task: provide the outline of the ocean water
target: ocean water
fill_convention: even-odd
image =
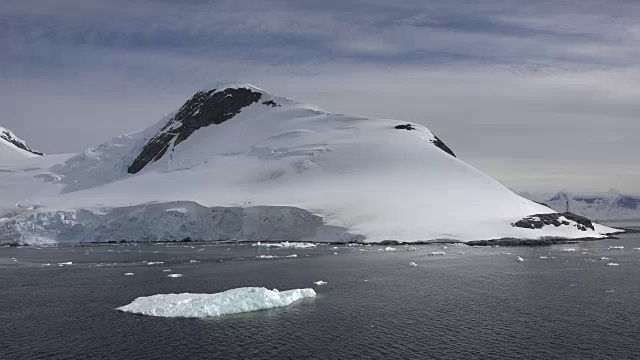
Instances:
[[[473,247],[445,245],[415,246],[416,252],[399,245],[391,252],[380,246],[319,246],[313,249],[268,249],[242,245],[174,245],[0,248],[0,359],[10,359],[414,359],[640,359],[640,250],[640,236],[631,234],[619,239],[543,247]],[[284,308],[206,319],[158,318],[115,311],[138,297],[162,293],[213,293],[244,286],[262,286],[283,290],[312,287],[319,293],[315,299],[306,299]],[[163,268],[184,276],[170,279]],[[282,256],[274,259],[255,258],[267,254]],[[320,279],[329,283],[321,287],[312,284]],[[445,256],[427,255],[435,251],[445,251]],[[298,258],[282,258],[295,253]],[[609,246],[624,246],[623,251]],[[620,266],[606,266],[613,261]]]

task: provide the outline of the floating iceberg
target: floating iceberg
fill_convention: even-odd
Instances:
[[[280,292],[276,289],[270,290],[263,287],[244,287],[213,294],[193,294],[189,293],[175,294],[160,294],[147,297],[139,297],[128,305],[116,309],[120,311],[152,316],[167,317],[202,318],[255,311],[287,306],[301,299],[315,297],[316,293],[312,288],[290,290]]]
[[[617,263],[607,263],[607,266],[619,266],[619,264]]]
[[[562,250],[565,252],[573,252],[577,251],[573,248],[566,248]]]
[[[321,280],[319,281],[314,282],[315,285],[320,286],[325,285],[328,283],[326,282]]]
[[[446,255],[446,253],[442,251],[438,251],[434,252],[429,252],[428,255]]]
[[[132,276],[135,274],[133,273],[126,273],[123,275],[128,276]]]
[[[180,274],[175,273],[167,275],[167,277],[174,278],[184,277],[182,276],[184,275]]]
[[[540,256],[540,259],[546,259],[549,257],[545,256]]]
[[[609,246],[609,249],[624,249],[624,246]]]
[[[415,267],[418,265],[414,262],[410,262],[409,265],[411,267]]]
[[[72,262],[61,262],[63,263],[58,263],[58,266],[72,265],[74,263]]]
[[[151,261],[152,262],[147,262],[146,265],[153,265],[160,264],[164,264],[164,262],[160,261],[155,262]]]
[[[524,260],[522,257],[518,256],[517,256],[515,260],[519,262],[523,262]]]
[[[383,250],[388,251],[395,251],[396,249],[392,247],[387,247]]]
[[[257,247],[266,247],[289,248],[314,248],[318,245],[317,244],[311,243],[295,242],[291,242],[285,241],[286,242],[274,243],[266,243],[258,242],[252,245],[252,246]]]

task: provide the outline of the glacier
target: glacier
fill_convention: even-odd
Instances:
[[[287,306],[304,298],[312,298],[316,296],[316,292],[310,288],[288,290],[284,291],[272,290],[262,287],[243,287],[212,294],[195,294],[191,293],[171,294],[160,294],[138,298],[129,304],[116,309],[123,312],[161,317],[204,318],[263,310]]]
[[[146,129],[117,137],[79,153],[29,157],[15,160],[0,159],[0,243],[41,244],[116,241],[177,241],[188,239],[195,241],[330,242],[385,242],[465,241],[506,238],[533,239],[553,237],[570,238],[601,238],[616,230],[604,226],[580,227],[569,221],[530,227],[513,226],[525,218],[555,211],[517,195],[490,177],[460,160],[445,143],[424,126],[403,121],[367,118],[331,113],[317,107],[272,94],[248,84],[230,83],[199,91],[182,106]]]

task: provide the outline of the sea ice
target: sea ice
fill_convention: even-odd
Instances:
[[[311,298],[316,296],[316,292],[312,288],[290,290],[281,292],[276,289],[270,290],[263,287],[244,287],[213,294],[194,294],[190,293],[174,294],[160,294],[147,297],[140,297],[127,305],[116,309],[120,311],[153,316],[166,317],[203,318],[254,311],[287,306],[303,298]]]
[[[127,276],[131,276],[135,274],[133,273],[126,273],[123,275]]]
[[[161,271],[166,272],[170,272],[173,270],[169,269],[164,269]]]
[[[392,247],[387,247],[383,250],[388,251],[395,251],[396,249]]]
[[[278,258],[278,256],[272,255],[260,255],[256,256],[256,258],[263,259],[271,259]]]
[[[258,242],[252,245],[252,246],[257,247],[267,247],[290,248],[314,248],[318,245],[313,243],[292,242],[284,241],[286,242],[275,243],[271,243],[267,242],[267,243]]]
[[[624,246],[609,246],[609,249],[624,249]]]
[[[415,267],[418,265],[414,262],[410,262],[409,265],[411,267]]]
[[[540,256],[540,259],[546,259],[549,257],[545,256]]]
[[[610,258],[608,257],[601,257],[600,260],[610,260]]]
[[[195,260],[190,260],[190,263],[197,263],[201,261]]]
[[[442,251],[438,251],[434,252],[429,252],[428,255],[446,255],[446,253]]]
[[[607,263],[607,266],[619,266],[619,264],[617,263]]]
[[[167,277],[174,278],[184,277],[182,276],[184,275],[180,274],[175,273],[167,275]]]
[[[562,250],[565,252],[573,252],[577,251],[573,248],[566,248]]]
[[[328,283],[326,282],[321,280],[319,281],[314,282],[315,285],[320,286],[325,285]]]
[[[294,254],[285,256],[287,258],[296,258],[298,257],[297,254]]]
[[[158,261],[156,262],[147,262],[146,265],[153,265],[160,264],[164,264],[164,262]]]
[[[58,263],[59,266],[70,265],[74,264],[72,263],[74,262],[61,262],[63,263]]]
[[[522,257],[518,256],[517,256],[515,260],[519,262],[523,262],[524,260]]]

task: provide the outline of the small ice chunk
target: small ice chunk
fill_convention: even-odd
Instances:
[[[333,247],[330,249],[336,250],[340,248],[337,247]]]
[[[71,265],[74,263],[72,262],[62,262],[57,264],[60,266]]]
[[[624,249],[624,246],[609,246],[609,249]]]
[[[50,263],[44,263],[46,264],[42,264],[42,266],[52,266],[52,264]]]
[[[334,252],[333,255],[338,255],[338,253],[336,252]]]
[[[164,262],[160,261],[155,262],[151,261],[150,261],[145,264],[147,265],[153,265],[160,264],[164,264]]]
[[[287,258],[296,258],[299,256],[296,254],[291,254],[293,255],[284,256]]]
[[[175,273],[167,275],[167,277],[174,278],[184,277],[182,276],[184,275],[180,274]]]
[[[574,248],[566,248],[562,250],[565,252],[574,252],[577,250]]]
[[[414,262],[410,262],[409,265],[411,267],[415,267],[418,265]]]
[[[173,270],[169,269],[164,269],[161,271],[166,272],[170,272]]]
[[[321,280],[319,281],[314,282],[315,285],[320,286],[325,285],[328,283],[326,282]]]
[[[130,272],[128,273],[123,274],[126,276],[132,276],[135,274]]]
[[[617,263],[607,263],[607,266],[619,266],[619,264]]]
[[[633,250],[640,250],[640,248],[633,248]]]
[[[391,247],[387,247],[383,250],[386,251],[394,251],[397,249],[392,247]]]
[[[503,252],[505,251],[501,252],[505,255],[510,255],[513,253],[507,252]]]
[[[518,256],[517,256],[515,260],[519,262],[523,262],[524,260],[522,257]]]
[[[195,260],[190,260],[190,263],[197,263],[201,261]]]
[[[608,257],[600,257],[600,260],[610,260],[610,258]]]
[[[438,251],[434,252],[430,252],[426,255],[438,256],[436,255],[446,255],[446,253],[442,251]]]
[[[613,293],[614,292],[613,288],[612,290],[607,290],[606,293]]]
[[[546,256],[540,256],[540,259],[548,259],[548,257]]]
[[[278,256],[272,255],[260,255],[256,256],[256,258],[263,259],[271,259],[278,258]]]
[[[286,242],[274,243],[264,243],[258,242],[254,244],[252,244],[252,246],[257,247],[266,247],[289,248],[314,248],[318,245],[316,244],[310,243],[306,243],[292,242],[284,241]]]
[[[161,294],[138,298],[128,305],[116,309],[120,311],[153,316],[166,317],[200,318],[215,317],[223,315],[249,312],[287,306],[303,298],[311,298],[316,296],[316,292],[312,288],[290,290],[286,291],[270,290],[263,287],[244,287],[213,294],[194,294],[190,293],[174,294]]]

